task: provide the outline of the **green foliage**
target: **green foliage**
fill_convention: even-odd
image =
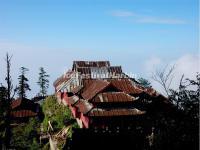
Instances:
[[[139,78],[138,80],[141,85],[145,87],[152,87],[150,82],[146,79],[142,78]]]
[[[16,89],[18,93],[18,96],[21,98],[26,98],[26,91],[30,91],[31,90],[29,85],[28,82],[29,81],[25,75],[27,71],[29,71],[27,68],[23,67],[20,68],[21,73],[18,78],[19,82],[19,84],[17,88]]]
[[[40,148],[40,144],[39,144],[37,139],[35,138],[34,137],[32,144],[30,148],[32,150],[38,150]]]
[[[171,89],[170,92],[171,93],[170,97],[171,101],[175,103],[178,109],[182,110],[188,115],[192,118],[194,119],[198,119],[199,117],[199,105],[200,87],[200,74],[198,73],[197,72],[196,79],[196,80],[185,79],[185,81],[183,81],[183,76],[180,83],[179,88],[177,91]]]
[[[47,90],[49,86],[49,82],[48,78],[49,76],[46,72],[42,66],[40,69],[38,82],[37,83],[40,87],[40,93],[43,97],[44,96],[47,94]]]
[[[61,105],[59,105],[55,96],[50,96],[46,98],[42,106],[45,117],[43,122],[44,130],[47,131],[48,125],[48,121],[50,121],[54,129],[61,129],[65,126],[65,122],[72,120],[71,113],[68,107]]]
[[[71,112],[68,107],[65,106],[61,104],[61,105],[58,103],[56,98],[53,94],[52,96],[50,96],[45,99],[43,104],[42,107],[45,117],[43,121],[43,125],[44,131],[47,131],[49,126],[48,121],[50,121],[53,128],[56,132],[60,131],[64,126],[65,128],[68,122],[69,122],[73,123],[69,130],[67,137],[68,140],[71,139],[72,135],[72,127],[77,127],[78,129],[78,124],[73,122],[72,119],[73,121],[72,117]],[[61,149],[62,149],[65,144],[66,140],[60,140],[57,144],[58,148]],[[43,149],[47,149],[48,146],[49,148],[48,142],[43,148]]]
[[[35,150],[39,149],[40,145],[38,139],[39,139],[40,123],[39,119],[35,118],[31,118],[28,123],[22,124],[19,125],[13,128],[12,129],[12,135],[11,142],[11,146],[17,149],[30,149]]]

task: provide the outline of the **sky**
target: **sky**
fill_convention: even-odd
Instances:
[[[198,0],[103,0],[0,0],[0,83],[4,83],[5,75],[5,63],[4,59],[7,51],[12,56],[12,77],[14,85],[17,85],[17,78],[19,74],[19,68],[23,66],[30,69],[27,75],[32,91],[27,94],[31,97],[37,94],[39,89],[36,83],[38,79],[39,67],[44,67],[50,76],[50,85],[49,94],[53,93],[53,81],[67,70],[71,68],[73,60],[108,60],[114,65],[122,65],[123,71],[129,74],[134,74],[135,78],[144,77],[151,81],[154,88],[161,92],[161,87],[151,79],[152,73],[156,70],[165,66],[174,64],[176,65],[175,74],[175,78],[171,87],[176,89],[182,74],[185,74],[185,77],[194,78],[197,72],[200,71],[199,64],[199,12],[199,5]]]

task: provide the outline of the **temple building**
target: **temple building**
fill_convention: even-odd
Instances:
[[[77,121],[81,128],[101,128],[105,129],[114,127],[121,128],[135,128],[142,118],[146,117],[146,114],[151,106],[152,101],[160,101],[167,104],[167,99],[152,88],[150,87],[147,88],[143,86],[133,78],[130,77],[124,73],[121,66],[111,66],[109,61],[74,61],[73,64],[72,69],[68,71],[63,75],[57,79],[54,83],[55,90],[58,102],[63,104],[69,107],[71,111],[73,116]]]

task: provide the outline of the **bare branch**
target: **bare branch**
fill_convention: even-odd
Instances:
[[[168,65],[165,65],[167,66],[162,69],[154,71],[156,72],[152,74],[152,79],[160,84],[164,90],[168,97],[169,95],[170,88],[174,75],[173,77],[173,72],[175,68],[175,65],[174,65],[168,69]]]

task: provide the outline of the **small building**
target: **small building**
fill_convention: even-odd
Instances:
[[[11,117],[14,122],[25,122],[29,120],[29,118],[34,117],[41,117],[41,109],[39,104],[35,103],[32,101],[28,99],[24,98],[23,99],[19,98],[17,99],[12,101],[11,104]]]

